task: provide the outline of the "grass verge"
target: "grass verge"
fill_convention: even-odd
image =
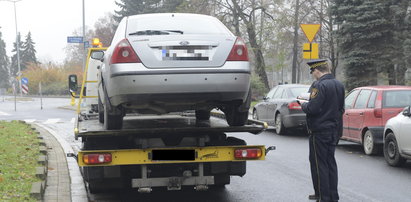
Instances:
[[[8,122],[0,121],[0,201],[36,201],[35,199],[30,197],[30,191],[32,183],[39,180],[35,176],[35,168],[38,166],[37,161],[40,154],[39,151],[39,146],[37,136],[31,128],[30,126],[16,121]]]

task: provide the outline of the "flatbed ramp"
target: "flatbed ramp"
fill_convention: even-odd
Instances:
[[[142,115],[126,116],[124,119],[123,128],[120,130],[106,130],[103,124],[99,123],[98,116],[79,117],[76,128],[78,131],[75,137],[110,136],[120,136],[137,135],[148,136],[161,133],[164,134],[170,133],[177,134],[175,133],[182,134],[186,133],[195,134],[237,132],[247,132],[253,134],[259,134],[267,128],[267,123],[253,120],[248,120],[247,124],[243,126],[230,126],[222,119],[221,114],[213,114],[209,121],[197,121],[193,115],[187,114],[182,114],[180,115],[163,115],[159,116],[151,115]]]

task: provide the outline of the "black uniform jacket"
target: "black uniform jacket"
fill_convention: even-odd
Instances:
[[[345,90],[343,84],[334,78],[333,74],[324,74],[318,81],[314,82],[310,89],[310,97],[309,102],[302,103],[302,110],[306,113],[308,129],[313,132],[322,131],[333,130],[337,129],[341,137],[342,133],[342,116],[344,112],[344,108]]]

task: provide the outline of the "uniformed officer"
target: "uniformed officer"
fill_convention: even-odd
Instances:
[[[307,63],[310,68],[310,72],[316,80],[312,85],[309,91],[310,95],[309,101],[298,100],[302,107],[302,109],[306,114],[307,124],[309,136],[309,156],[312,179],[315,195],[309,195],[309,199],[323,202],[334,201],[338,201],[339,197],[337,188],[338,180],[337,164],[335,158],[335,148],[342,134],[342,116],[344,112],[344,97],[345,92],[343,84],[334,78],[330,72],[330,67],[325,59],[311,61]]]

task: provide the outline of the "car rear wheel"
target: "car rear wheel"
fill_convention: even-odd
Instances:
[[[100,123],[104,123],[104,107],[101,101],[100,96],[98,96],[98,109],[99,121]]]
[[[370,130],[367,130],[364,135],[363,140],[363,148],[366,155],[373,155],[378,153],[379,152],[379,148],[376,144],[374,140],[374,138]]]
[[[224,111],[226,118],[227,123],[231,126],[241,126],[245,125],[248,119],[248,111],[243,112],[239,111],[239,107],[230,107]]]
[[[280,113],[278,113],[275,118],[275,124],[276,132],[278,135],[282,135],[286,134],[287,131],[283,123],[282,118]]]
[[[397,167],[403,165],[406,161],[406,159],[400,156],[399,151],[398,144],[396,140],[395,135],[391,132],[386,136],[384,144],[384,156],[386,161],[390,166],[394,166]]]
[[[251,89],[249,89],[247,97],[245,101],[245,102],[240,105],[232,105],[225,108],[225,110],[223,110],[226,117],[227,123],[231,126],[241,126],[245,125],[248,119],[250,105],[251,103],[251,96],[252,94]]]
[[[258,115],[258,113],[256,109],[253,110],[252,118],[255,120],[259,120]]]
[[[104,106],[104,125],[105,129],[110,130],[115,130],[120,129],[122,128],[123,120],[123,115],[121,110],[116,107],[112,106],[108,106],[109,104],[108,98],[106,96],[105,99],[106,106]]]
[[[195,113],[196,119],[199,120],[209,120],[210,118],[210,111],[208,110],[196,110]]]

